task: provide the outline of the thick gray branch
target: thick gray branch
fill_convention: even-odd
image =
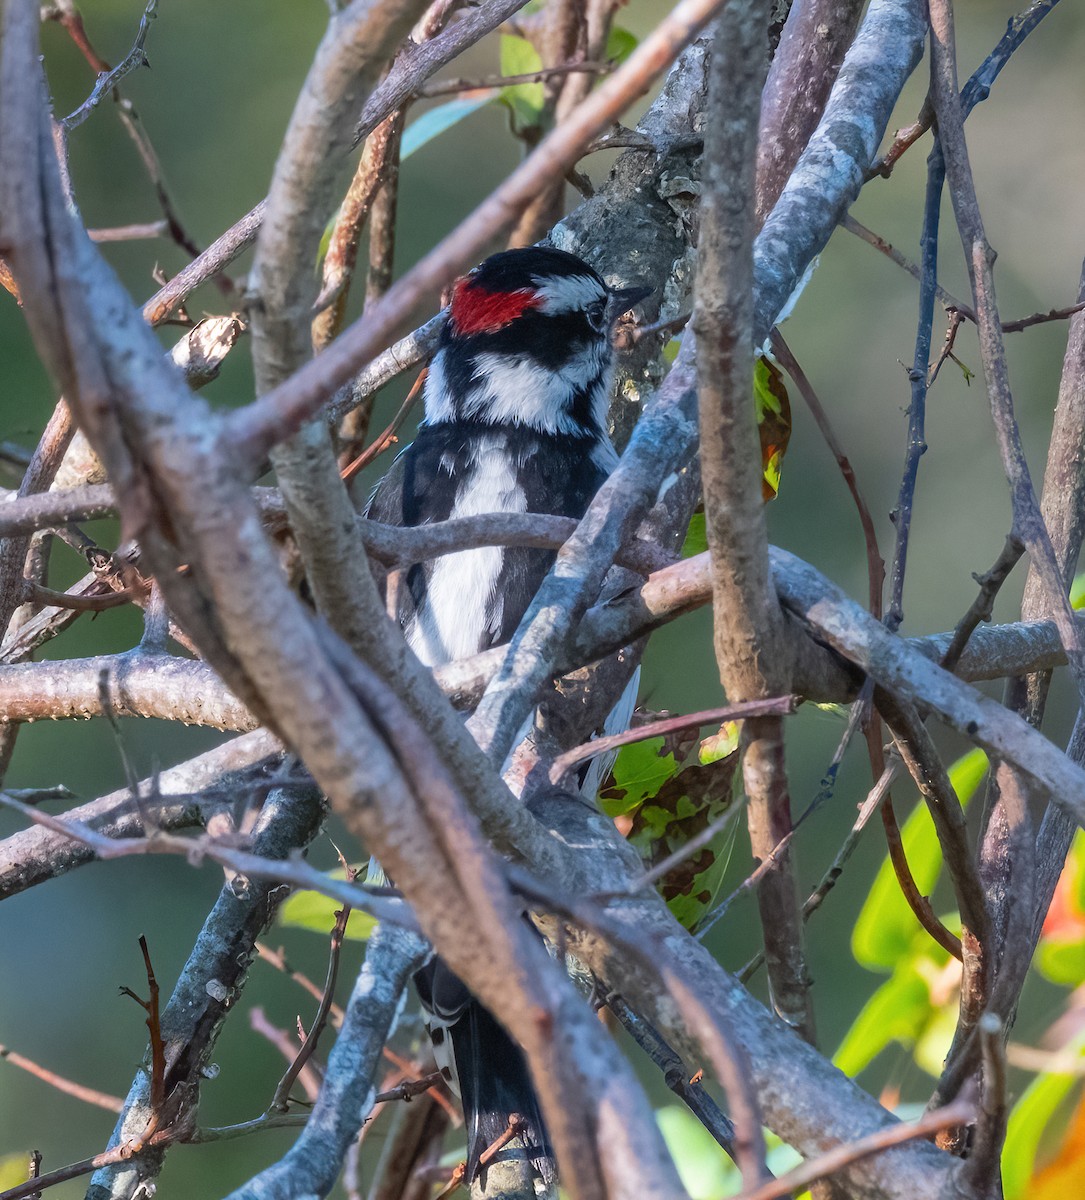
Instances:
[[[757,286],[754,327],[756,345],[763,341],[816,255],[824,248],[839,219],[859,193],[902,87],[918,62],[926,32],[925,5],[919,0],[873,0],[861,27],[846,56],[822,118],[756,242],[754,251]]]

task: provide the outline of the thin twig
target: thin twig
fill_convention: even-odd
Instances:
[[[114,69],[99,77],[89,97],[75,110],[60,121],[61,126],[69,132],[85,121],[107,93],[113,90],[122,79],[133,71],[149,64],[144,49],[152,20],[156,17],[158,0],[148,0],[132,47],[122,62]]]
[[[428,371],[424,367],[414,382],[399,409],[389,424],[361,454],[342,468],[340,473],[343,480],[348,482],[394,445],[397,440],[397,434],[413,407],[421,391]]]
[[[970,78],[961,92],[962,107],[966,116],[976,104],[986,99],[995,80],[1014,53],[1045,16],[1052,10],[1058,0],[1035,0],[1026,10],[1009,19],[1005,33],[992,51]],[[934,110],[928,94],[916,122],[899,131],[886,154],[871,165],[868,174],[868,180],[879,174],[888,179],[897,160],[934,124]]]
[[[159,238],[170,232],[167,220],[161,219],[153,222],[87,230],[88,235],[92,241],[100,244]]]
[[[316,892],[370,913],[378,919],[414,931],[417,924],[407,905],[376,890],[334,879],[314,869],[299,858],[282,860],[270,859],[238,849],[219,844],[208,838],[179,838],[157,830],[153,837],[108,838],[81,822],[55,817],[18,800],[9,793],[0,792],[0,805],[15,809],[35,823],[90,846],[101,859],[108,859],[155,853],[173,853],[183,855],[195,864],[207,857],[239,874],[280,882]]]
[[[0,1045],[0,1058],[38,1078],[56,1090],[89,1104],[118,1113],[122,1110],[124,1103],[121,1098],[79,1084],[62,1076],[5,1046]]]
[[[337,910],[329,944],[329,959],[325,984],[314,1019],[299,1051],[277,1086],[269,1106],[269,1111],[286,1111],[289,1105],[289,1093],[294,1082],[311,1058],[331,1012],[341,956],[341,952],[348,922],[352,909],[345,904],[341,909]],[[340,855],[346,880],[353,884],[357,873],[345,863]]]
[[[953,672],[972,634],[981,622],[989,622],[992,618],[995,598],[1024,551],[1023,543],[1011,533],[1008,537],[996,561],[989,570],[981,574],[973,574],[973,578],[980,587],[978,595],[956,628],[951,642],[940,662],[943,669]]]
[[[885,564],[879,548],[872,516],[860,490],[853,466],[844,451],[826,412],[810,382],[778,329],[774,328],[771,337],[773,352],[796,384],[815,420],[821,433],[836,461],[857,510],[863,533],[867,559],[869,609],[875,617],[881,617],[882,593],[885,576]]]
[[[605,1003],[622,1025],[661,1070],[666,1084],[691,1110],[725,1152],[734,1157],[734,1125],[702,1085],[691,1076],[686,1065],[653,1025],[636,1013],[623,997],[616,993],[610,993],[606,998]]]
[[[818,1180],[826,1178],[861,1160],[914,1140],[928,1138],[940,1130],[970,1123],[975,1118],[975,1105],[971,1099],[961,1098],[951,1104],[927,1114],[911,1125],[897,1124],[837,1148],[807,1162],[775,1180],[756,1188],[738,1193],[734,1200],[775,1200],[795,1194]]]
[[[1074,624],[1074,618],[1029,472],[1017,423],[995,294],[993,270],[994,252],[988,243],[980,211],[963,129],[964,110],[957,94],[955,41],[953,15],[946,0],[931,0],[932,95],[954,211],[970,275],[979,332],[980,351],[1000,454],[1010,491],[1013,511],[1012,533],[1024,542],[1044,590],[1064,647],[1080,699],[1085,703],[1085,642]]]
[[[51,607],[61,609],[70,609],[77,612],[100,612],[129,603],[135,598],[135,592],[127,588],[98,595],[56,591],[26,579],[24,583],[24,592],[27,602],[38,607]]]
[[[459,78],[432,82],[421,85],[415,94],[419,98],[428,98],[465,92],[500,89],[509,86],[537,83],[575,73],[602,75],[610,73],[614,68],[612,63],[584,61],[560,64],[533,72],[514,75],[489,75],[469,79]]]
[[[555,759],[550,770],[550,780],[556,787],[580,763],[620,747],[671,733],[704,725],[743,720],[756,716],[777,715],[789,715],[796,712],[800,699],[796,694],[751,701],[650,721],[618,734],[593,739],[562,754]]]

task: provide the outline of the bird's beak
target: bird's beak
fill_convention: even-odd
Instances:
[[[642,300],[652,294],[653,288],[642,286],[636,286],[620,289],[611,289],[606,306],[606,315],[608,326],[613,327],[621,316],[630,310]]]

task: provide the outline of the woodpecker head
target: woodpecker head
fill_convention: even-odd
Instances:
[[[426,422],[431,425],[457,421],[526,426],[539,432],[591,438],[603,437],[613,369],[612,330],[619,317],[651,292],[650,288],[611,289],[583,260],[557,249],[533,247],[496,253],[455,284],[446,326],[426,381]]]

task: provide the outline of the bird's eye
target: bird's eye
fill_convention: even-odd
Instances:
[[[589,305],[586,311],[586,315],[589,323],[597,332],[602,332],[605,324],[605,303],[602,299]]]

